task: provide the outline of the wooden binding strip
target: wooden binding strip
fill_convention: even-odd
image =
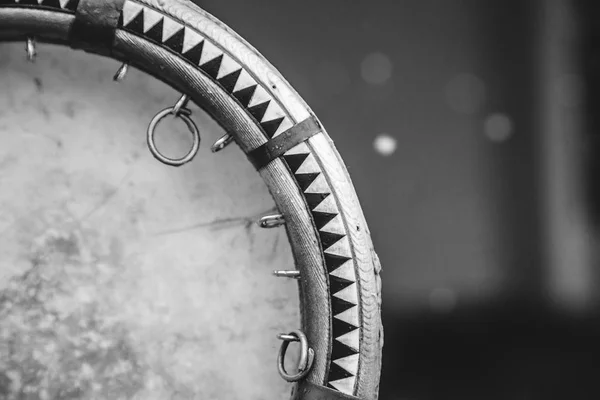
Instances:
[[[276,136],[257,148],[251,151],[247,154],[248,158],[257,170],[262,169],[276,159],[283,156],[288,151],[317,134],[322,132],[322,128],[315,117],[309,117],[291,128]]]

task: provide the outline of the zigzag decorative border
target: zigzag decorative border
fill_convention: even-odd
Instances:
[[[236,98],[241,105],[257,120],[268,138],[277,136],[293,126],[293,121],[273,98],[268,90],[257,82],[251,74],[240,65],[240,63],[227,54],[216,44],[205,38],[195,30],[172,18],[158,11],[133,1],[125,1],[119,27],[128,31],[151,40],[171,50],[202,70],[207,75],[220,84],[226,92]]]
[[[283,157],[297,181],[305,197],[320,236],[325,263],[328,271],[330,294],[330,302],[332,309],[332,356],[327,382],[328,386],[347,394],[353,394],[359,365],[360,322],[357,280],[352,254],[343,219],[328,183],[315,157],[306,143],[301,143],[286,153]]]
[[[36,8],[45,7],[54,10],[59,10],[67,12],[75,12],[78,6],[79,0],[0,0],[0,7],[5,6],[36,6]]]
[[[306,143],[302,143],[285,153],[283,158],[293,174],[311,212],[314,223],[319,233],[323,256],[328,271],[330,300],[332,311],[332,354],[326,381],[328,387],[350,395],[354,395],[359,364],[360,337],[361,333],[358,282],[351,248],[344,221],[330,186],[317,160]],[[152,41],[179,55],[198,68],[215,81],[253,117],[269,139],[277,136],[294,126],[294,122],[274,96],[237,60],[227,53],[218,45],[183,23],[155,9],[131,0],[126,0],[119,22],[119,28]],[[45,7],[54,11],[75,12],[80,0],[0,0],[0,6]]]
[[[360,328],[359,292],[352,252],[343,219],[329,184],[315,157],[306,143],[302,143],[285,153],[283,157],[297,181],[309,207],[319,234],[329,278],[330,302],[332,309],[332,354],[326,386],[349,395],[354,395],[359,364]],[[294,126],[294,122],[266,87],[262,86],[241,63],[199,32],[159,11],[131,0],[127,0],[124,5],[119,27],[127,31],[150,40],[178,54],[216,81],[230,95],[234,97],[257,122],[270,140]]]

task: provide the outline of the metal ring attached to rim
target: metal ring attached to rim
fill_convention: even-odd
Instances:
[[[169,107],[159,112],[150,122],[147,133],[147,138],[148,146],[151,152],[156,159],[165,164],[173,166],[181,166],[191,161],[198,152],[200,144],[200,134],[198,129],[194,122],[189,117],[191,110],[183,108],[177,111],[175,107]],[[193,138],[193,146],[184,158],[175,159],[164,156],[157,149],[154,139],[157,125],[168,115],[172,115],[183,120],[187,126]]]
[[[306,336],[301,330],[297,330],[285,335],[280,335],[279,338],[283,341],[279,351],[277,363],[278,365],[278,371],[282,378],[288,382],[296,382],[302,379],[309,373],[314,361],[314,351],[308,345],[308,341]],[[298,373],[292,375],[287,372],[284,365],[286,352],[289,345],[292,341],[299,341],[301,346],[300,351],[300,357],[298,363]]]

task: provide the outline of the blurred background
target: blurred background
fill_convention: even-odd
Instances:
[[[396,0],[384,1],[306,0],[301,2],[262,0],[201,0],[202,6],[239,32],[271,61],[303,96],[323,122],[349,167],[383,264],[385,345],[381,395],[382,400],[493,399],[600,399],[597,377],[600,370],[599,336],[600,286],[599,258],[600,186],[595,183],[600,169],[597,107],[600,102],[600,2],[589,0]]]

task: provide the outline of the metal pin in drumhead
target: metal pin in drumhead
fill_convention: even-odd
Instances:
[[[27,57],[28,61],[33,62],[35,62],[35,59],[37,55],[36,46],[34,38],[30,37],[28,37],[26,43],[26,49]]]
[[[289,278],[294,279],[299,279],[300,277],[300,271],[294,270],[277,270],[272,273],[277,277]]]
[[[261,218],[258,222],[259,226],[262,228],[275,228],[281,226],[285,224],[285,220],[283,216],[284,215],[278,214],[274,215],[268,215]]]
[[[212,153],[216,153],[222,150],[230,144],[234,139],[233,135],[227,134],[226,134],[216,141],[211,148]]]
[[[123,63],[119,68],[115,74],[113,78],[113,79],[115,82],[119,82],[123,80],[126,76],[128,72],[129,66],[127,63]]]

